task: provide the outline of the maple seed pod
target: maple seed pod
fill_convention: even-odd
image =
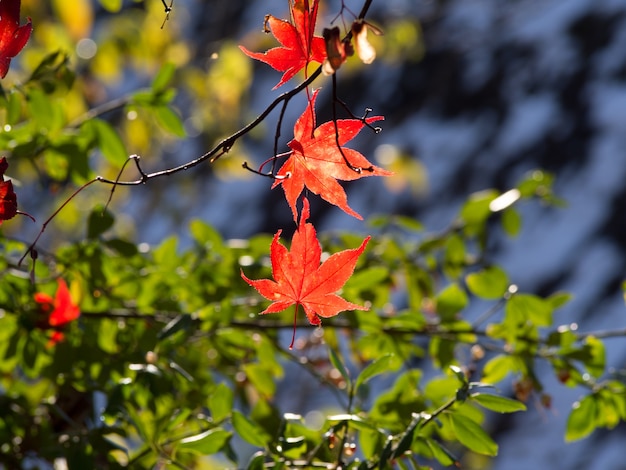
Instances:
[[[354,52],[353,48],[350,42],[341,40],[339,28],[336,26],[330,29],[326,28],[323,31],[323,37],[325,42],[327,57],[323,63],[322,72],[326,75],[331,75],[335,73],[346,60],[348,56],[351,56]]]
[[[355,39],[355,46],[356,52],[361,61],[366,64],[372,63],[376,57],[376,52],[372,45],[369,42],[367,38],[368,29],[371,29],[374,34],[378,35],[382,35],[382,31],[372,25],[361,20],[356,20],[352,26],[352,32]]]

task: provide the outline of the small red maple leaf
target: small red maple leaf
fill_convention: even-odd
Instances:
[[[22,26],[19,25],[21,2],[20,0],[0,0],[0,78],[4,78],[8,72],[11,60],[23,49],[30,37],[32,30],[32,24],[29,17],[26,24]]]
[[[324,123],[316,128],[314,105],[319,90],[316,89],[306,109],[297,121],[294,128],[294,139],[287,144],[292,150],[288,159],[278,171],[272,188],[282,185],[288,203],[292,210],[295,222],[297,218],[296,202],[305,187],[328,202],[339,207],[347,213],[361,220],[361,216],[348,206],[346,193],[337,180],[349,181],[368,176],[389,176],[393,173],[373,165],[358,151],[342,146],[352,139],[368,124],[385,119],[381,116],[373,116],[365,120],[353,119],[342,119],[336,121],[337,126],[331,121]],[[355,171],[354,167],[368,170]],[[346,158],[352,167],[347,166]]]
[[[48,344],[50,346],[55,344],[64,339],[64,335],[61,330],[71,322],[77,319],[80,315],[79,307],[73,302],[68,288],[66,283],[63,279],[59,278],[57,291],[54,298],[47,294],[40,292],[35,294],[34,299],[40,306],[41,312],[45,314],[49,314],[48,318],[39,326],[45,329],[52,329],[53,333]]]
[[[239,46],[242,51],[251,58],[259,60],[284,73],[281,79],[274,89],[278,88],[296,75],[299,71],[307,66],[309,62],[323,63],[326,57],[326,51],[324,39],[318,36],[314,36],[314,30],[318,12],[319,0],[313,0],[311,4],[306,0],[291,0],[290,9],[293,24],[270,15],[266,16],[266,23],[275,37],[281,45],[262,53],[251,52],[243,46]]]
[[[333,254],[320,265],[322,250],[313,225],[306,222],[310,216],[309,201],[304,197],[302,212],[298,229],[293,235],[290,252],[279,241],[281,230],[276,233],[270,246],[270,255],[274,280],[267,279],[251,280],[241,271],[242,278],[263,296],[273,302],[260,314],[276,313],[284,310],[292,305],[296,305],[294,316],[294,329],[290,349],[294,343],[298,306],[302,306],[310,324],[321,325],[321,318],[328,318],[347,310],[367,310],[367,308],[348,302],[336,293],[353,274],[358,258],[365,249],[370,237],[368,236],[357,249],[349,249]]]
[[[4,181],[4,174],[8,168],[8,163],[5,157],[0,158],[0,225],[2,221],[12,219],[17,213],[17,200],[15,192],[14,192],[12,183],[10,180]],[[2,4],[0,0],[0,5]]]

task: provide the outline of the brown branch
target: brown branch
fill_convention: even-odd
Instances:
[[[194,167],[208,160],[211,163],[230,151],[234,144],[242,137],[258,126],[280,103],[287,102],[300,92],[308,87],[322,72],[321,64],[312,74],[296,87],[291,90],[280,95],[256,118],[238,131],[223,140],[212,149],[197,158],[179,166],[155,172],[142,174],[140,179],[129,181],[115,181],[99,176],[95,179],[102,183],[115,185],[130,186],[145,184],[149,180],[163,176],[168,176]],[[358,19],[364,19],[371,5],[373,0],[366,0],[357,18]],[[346,36],[346,40],[353,38],[351,29]]]

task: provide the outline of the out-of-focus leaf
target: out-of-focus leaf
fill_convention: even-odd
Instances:
[[[63,0],[52,0],[53,6],[67,31],[69,32],[72,38],[76,40],[90,36],[92,26],[94,17],[92,2],[89,0],[74,0],[70,2]]]
[[[452,465],[459,466],[458,459],[447,449],[441,444],[435,440],[429,438],[425,438],[424,441],[432,453],[434,458],[441,464],[447,467]]]
[[[393,354],[388,354],[383,356],[382,356],[370,364],[360,373],[355,382],[355,388],[358,388],[377,375],[387,372],[391,372],[397,369],[397,360]]]
[[[465,244],[463,240],[458,234],[454,234],[447,239],[445,244],[444,261],[444,271],[449,278],[455,279],[460,276],[465,266],[465,257],[466,255]]]
[[[96,239],[113,226],[115,220],[113,214],[109,211],[100,206],[91,211],[88,218],[87,225],[87,239]]]
[[[436,300],[436,310],[441,318],[442,322],[451,321],[456,319],[456,315],[460,312],[467,306],[468,300],[467,295],[463,289],[456,283],[452,283],[438,294]]]
[[[121,255],[127,257],[132,257],[138,253],[137,245],[131,242],[118,238],[111,239],[102,241],[106,246],[115,251]]]
[[[159,123],[164,129],[178,137],[184,137],[186,133],[181,119],[169,106],[161,105],[154,107],[155,115]]]
[[[481,381],[491,384],[496,384],[505,378],[508,374],[517,372],[517,359],[508,355],[498,355],[487,362],[483,369],[483,375]]]
[[[585,340],[585,344],[588,348],[590,353],[588,360],[584,361],[586,367],[590,374],[597,378],[599,378],[605,372],[606,358],[606,353],[604,344],[602,340],[594,336],[588,336]]]
[[[169,62],[163,65],[155,77],[152,82],[151,87],[154,93],[159,93],[166,89],[173,77],[176,70],[176,66],[173,63]]]
[[[522,402],[501,396],[483,393],[471,393],[471,399],[489,410],[501,413],[509,413],[526,410],[526,406]]]
[[[127,160],[128,154],[120,137],[113,127],[108,122],[95,118],[84,123],[83,126],[91,131],[96,141],[96,144],[106,159],[113,165],[120,166]]]
[[[234,428],[241,438],[253,446],[264,447],[271,439],[260,426],[248,419],[247,417],[237,410],[233,410],[232,415],[232,423]]]
[[[457,438],[464,446],[477,453],[490,456],[496,456],[498,452],[498,446],[488,434],[484,431],[480,425],[471,419],[459,413],[454,412],[446,414],[450,420],[452,427]]]
[[[509,236],[514,237],[518,235],[521,229],[522,223],[522,219],[519,213],[516,209],[511,207],[507,209],[502,213],[502,217],[501,221],[503,229]]]
[[[246,470],[262,470],[266,468],[265,465],[266,456],[263,452],[259,452],[254,454],[247,465]]]
[[[276,383],[272,375],[263,364],[256,363],[252,363],[243,365],[243,369],[248,379],[254,386],[258,393],[267,399],[271,398],[276,392]]]
[[[114,13],[118,12],[121,8],[123,3],[123,0],[99,0],[100,4],[108,11]]]
[[[471,273],[467,275],[465,280],[470,291],[477,296],[486,299],[497,299],[502,297],[507,290],[509,283],[507,275],[502,269],[497,266],[492,266],[475,273]]]
[[[224,383],[219,383],[211,393],[209,397],[209,408],[214,422],[220,422],[229,416],[231,412],[233,401],[233,394],[231,389]]]
[[[497,191],[491,190],[485,190],[471,195],[461,210],[460,215],[461,218],[472,232],[474,231],[476,226],[484,223],[491,213],[490,207],[489,206],[492,200],[496,198],[498,195]]]
[[[347,282],[344,287],[344,289],[355,289],[360,290],[369,289],[381,283],[389,277],[389,270],[382,266],[374,266],[355,272]]]
[[[523,324],[529,322],[538,327],[550,326],[552,323],[552,315],[553,309],[550,303],[540,297],[528,294],[517,294],[508,299],[505,309],[506,321],[513,325]]]
[[[545,300],[550,303],[553,310],[555,310],[561,307],[571,301],[573,297],[572,293],[564,292],[556,292],[546,299]]]
[[[329,352],[329,356],[331,363],[340,373],[346,383],[348,389],[351,389],[351,380],[348,372],[343,363],[340,359],[332,347],[328,347]]]
[[[196,435],[184,438],[180,441],[179,448],[181,450],[190,451],[200,455],[209,455],[214,454],[220,451],[232,436],[232,433],[220,428],[208,430]]]
[[[189,314],[181,314],[173,319],[165,325],[165,327],[158,333],[157,338],[162,341],[170,337],[176,333],[180,331],[184,331],[189,329],[193,322],[193,320]]]
[[[566,424],[565,441],[570,442],[581,439],[591,434],[596,427],[597,399],[595,395],[589,395],[581,400],[574,403]]]

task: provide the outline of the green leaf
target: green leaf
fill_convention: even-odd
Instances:
[[[240,412],[236,410],[233,410],[232,415],[232,423],[234,428],[241,438],[254,446],[260,447],[264,447],[269,443],[271,439],[260,426],[250,420]]]
[[[507,275],[502,269],[497,266],[492,266],[475,273],[471,273],[467,275],[465,280],[470,291],[477,296],[486,299],[497,299],[502,297],[508,289],[509,283]]]
[[[155,77],[152,82],[151,87],[154,93],[159,93],[166,89],[171,81],[176,70],[176,67],[173,63],[169,62],[163,65]]]
[[[99,321],[97,341],[101,350],[109,354],[115,354],[119,352],[120,348],[117,342],[117,334],[119,330],[119,327],[116,321],[104,318]]]
[[[458,343],[454,340],[443,338],[439,336],[436,336],[431,339],[428,351],[436,366],[440,368],[445,368],[455,362],[455,349]]]
[[[371,379],[377,375],[397,369],[397,360],[393,354],[387,354],[370,363],[358,376],[355,383],[355,389],[357,389]]]
[[[259,363],[252,363],[243,365],[243,370],[257,392],[267,399],[272,397],[276,391],[276,383],[272,375],[264,365]]]
[[[180,331],[186,331],[192,326],[193,320],[189,314],[181,314],[176,317],[166,324],[160,332],[158,333],[157,338],[160,342],[172,336],[176,333]]]
[[[347,282],[344,287],[344,289],[356,289],[360,291],[372,288],[377,286],[384,282],[389,276],[389,270],[382,266],[374,266],[356,272]]]
[[[169,107],[164,105],[154,106],[155,115],[160,125],[166,130],[179,137],[185,137],[186,133],[181,118]]]
[[[526,410],[526,406],[521,402],[516,400],[501,396],[483,393],[474,393],[470,395],[472,400],[476,402],[485,408],[489,409],[489,410],[501,413],[509,413]]]
[[[233,402],[233,391],[224,383],[219,383],[211,393],[208,402],[209,409],[210,409],[212,418],[214,422],[219,422],[227,418],[231,413]]]
[[[109,211],[104,209],[100,206],[91,211],[88,217],[87,226],[87,239],[95,239],[112,227],[115,221],[113,214]]]
[[[588,336],[585,340],[585,345],[589,351],[589,359],[583,362],[590,374],[596,378],[599,378],[604,373],[606,362],[606,355],[604,343],[598,338],[594,336]]]
[[[262,452],[254,453],[247,466],[245,470],[263,470],[266,468],[265,463],[266,458],[265,453]]]
[[[447,467],[453,465],[460,467],[458,460],[450,451],[437,441],[433,439],[427,438],[422,438],[432,453],[434,458],[441,464]]]
[[[226,444],[231,437],[233,433],[220,428],[208,430],[196,435],[185,438],[180,441],[179,449],[192,452],[201,455],[210,455],[219,452]]]
[[[517,294],[508,299],[505,310],[506,321],[514,325],[521,325],[529,322],[538,327],[544,327],[552,325],[552,316],[553,308],[549,302],[537,296],[529,294]]]
[[[398,443],[392,454],[392,458],[397,458],[402,456],[405,452],[409,450],[413,441],[414,435],[417,428],[413,426],[409,426],[411,427],[407,431],[402,437]]]
[[[468,300],[467,294],[465,292],[456,282],[448,286],[437,295],[436,302],[436,310],[441,318],[442,322],[451,321],[456,319],[456,315],[460,312],[467,306]]]
[[[555,310],[561,307],[571,301],[573,297],[572,293],[564,292],[556,292],[549,297],[545,299],[548,303],[549,302],[553,310]]]
[[[464,446],[477,453],[490,456],[496,456],[498,452],[498,446],[482,428],[478,423],[467,417],[458,413],[451,412],[446,414],[450,419],[452,427],[457,438]]]
[[[329,346],[328,348],[329,352],[329,358],[332,364],[340,373],[346,383],[349,391],[351,388],[351,382],[349,374],[347,370],[342,362],[334,350],[334,349]]]
[[[518,371],[517,365],[518,361],[515,357],[507,355],[498,355],[487,362],[483,369],[483,375],[481,381],[490,384],[496,384],[502,380],[510,373],[514,373]]]
[[[114,13],[119,12],[122,6],[123,0],[99,0],[101,5],[108,11]]]
[[[461,275],[466,263],[466,248],[462,237],[458,234],[454,234],[447,239],[445,245],[444,262],[444,266],[443,266],[445,274],[450,278],[455,279]]]
[[[520,215],[518,211],[512,207],[507,209],[502,213],[502,217],[501,222],[504,230],[509,236],[514,237],[518,235],[521,229],[522,224],[522,220]]]
[[[597,400],[595,395],[588,395],[580,401],[575,402],[572,406],[572,410],[568,418],[565,435],[565,441],[570,442],[584,438],[590,434],[595,430],[596,426]]]
[[[100,119],[95,118],[82,124],[93,133],[98,147],[106,159],[112,164],[118,166],[124,164],[128,157],[124,144],[115,129],[108,123]]]
[[[138,253],[138,249],[136,244],[119,238],[112,238],[114,239],[104,240],[103,244],[109,248],[115,251],[119,254],[126,257],[132,257]]]
[[[465,222],[470,233],[474,233],[479,225],[485,222],[490,215],[491,211],[489,206],[492,200],[498,196],[498,192],[494,190],[486,190],[472,194],[462,208],[460,214],[461,219]]]
[[[424,230],[423,224],[417,220],[411,217],[404,216],[398,215],[394,215],[391,220],[397,225],[409,231],[420,232]]]

